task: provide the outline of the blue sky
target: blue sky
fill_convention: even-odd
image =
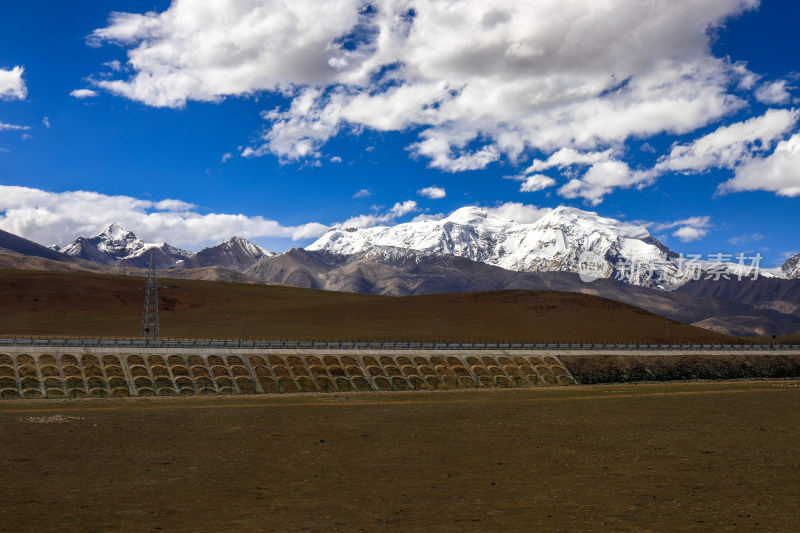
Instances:
[[[798,35],[791,25],[800,18],[800,4],[788,0],[610,1],[600,9],[595,2],[442,2],[387,0],[371,4],[358,0],[277,2],[268,8],[231,0],[167,2],[135,1],[5,3],[0,25],[0,228],[45,243],[66,244],[79,235],[93,235],[114,220],[149,241],[165,241],[194,250],[239,234],[276,251],[309,244],[332,224],[369,225],[402,223],[421,216],[440,216],[466,205],[518,204],[520,221],[532,220],[546,208],[568,205],[643,224],[674,250],[687,253],[760,252],[772,267],[800,248],[800,156]]]

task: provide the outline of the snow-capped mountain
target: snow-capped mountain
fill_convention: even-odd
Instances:
[[[116,265],[120,260],[124,259],[127,266],[136,267],[148,267],[150,259],[150,252],[154,252],[156,268],[171,268],[178,262],[191,257],[194,253],[171,246],[166,243],[146,243],[131,232],[126,230],[115,223],[109,226],[99,234],[91,238],[80,237],[59,251],[68,255],[108,265]]]
[[[178,262],[178,268],[195,268],[213,266],[221,266],[243,272],[262,258],[277,255],[241,237],[235,236],[228,240],[215,246],[205,248],[188,258]]]
[[[561,206],[533,223],[519,223],[479,207],[463,207],[444,219],[413,222],[393,226],[362,229],[335,227],[306,249],[311,250],[327,250],[341,254],[352,255],[370,252],[383,256],[387,254],[427,254],[454,255],[502,267],[509,270],[533,272],[560,271],[590,274],[594,277],[617,278],[637,285],[670,290],[682,285],[688,278],[687,272],[679,269],[676,263],[679,256],[651,236],[645,227],[599,216],[595,213]]]
[[[785,263],[781,267],[781,271],[783,275],[787,278],[792,279],[800,279],[800,253],[787,259]]]

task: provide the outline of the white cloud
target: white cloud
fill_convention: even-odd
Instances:
[[[0,122],[0,131],[7,130],[27,130],[31,127],[2,123],[4,122]]]
[[[114,60],[107,62],[103,63],[103,66],[107,66],[108,67],[113,71],[118,72],[122,70],[122,65],[120,61],[118,60]]]
[[[390,209],[389,213],[394,217],[400,217],[413,212],[418,211],[417,202],[412,200],[409,200],[401,203],[397,203]]]
[[[371,196],[372,193],[367,189],[361,189],[357,191],[357,192],[353,194],[353,198],[362,198]]]
[[[431,214],[424,213],[416,216],[410,221],[413,222],[435,221],[439,221],[445,218],[445,216],[443,213]]]
[[[329,159],[329,161],[332,163],[340,163],[342,162],[342,158],[338,156],[334,156]]]
[[[575,176],[572,166],[591,166],[581,179],[574,177],[558,190],[559,194],[567,198],[583,197],[586,201],[595,205],[601,203],[604,196],[617,187],[629,187],[636,184],[641,184],[649,181],[646,175],[641,173],[631,173],[626,163],[614,159],[613,150],[581,152],[572,148],[562,148],[553,153],[545,160],[536,160],[524,171],[525,175],[514,178],[525,182],[520,188],[520,192],[535,192],[556,184],[555,179],[537,172],[555,167],[570,176]]]
[[[98,94],[96,91],[88,89],[77,89],[70,92],[70,96],[79,99],[83,99],[96,97]]]
[[[586,173],[580,178],[574,178],[558,189],[559,194],[566,198],[582,198],[592,205],[598,205],[603,201],[603,197],[617,188],[628,188],[636,186],[640,187],[649,184],[654,177],[648,172],[632,171],[625,162],[617,161],[603,161],[592,165]]]
[[[577,165],[589,165],[612,160],[612,150],[608,150],[601,152],[580,152],[571,148],[563,148],[553,153],[546,161],[538,160],[534,160],[530,167],[525,170],[525,173],[539,172],[545,170],[555,167],[563,168],[568,166]]]
[[[529,224],[537,221],[554,210],[550,208],[542,208],[532,205],[515,202],[509,202],[492,207],[486,208],[489,213],[519,223],[524,223]]]
[[[32,188],[0,185],[0,228],[37,242],[67,244],[77,237],[94,235],[111,222],[118,222],[149,242],[168,242],[174,245],[192,249],[210,242],[218,242],[237,234],[249,238],[278,238],[300,240],[317,238],[327,231],[328,225],[312,223],[295,226],[283,226],[278,222],[259,216],[217,213],[200,214],[193,205],[180,200],[168,199],[156,202],[125,196],[110,196],[88,191],[50,192]]]
[[[494,146],[489,145],[473,151],[465,149],[465,145],[472,139],[466,135],[459,139],[452,132],[446,130],[429,130],[421,134],[422,141],[410,144],[409,148],[415,155],[427,157],[431,160],[429,166],[435,168],[439,168],[451,172],[457,172],[483,169],[491,163],[500,159],[501,155],[499,150]]]
[[[554,179],[542,174],[533,174],[525,177],[525,181],[520,188],[520,192],[534,192],[539,191],[556,184]]]
[[[46,116],[42,118],[42,123],[45,127],[49,129],[51,127],[51,123],[50,122],[49,117]]]
[[[267,142],[254,149],[248,146],[245,150],[251,156],[260,156],[270,152],[282,159],[293,160],[309,157],[320,157],[320,147],[338,132],[341,126],[335,97],[323,103],[318,100],[322,98],[322,90],[309,88],[301,91],[292,102],[289,110],[283,111],[276,109],[262,114],[264,118],[273,122],[272,126],[262,138]]]
[[[659,223],[654,223],[650,224],[655,231],[662,231],[666,229],[672,229],[681,226],[690,226],[698,228],[708,228],[712,226],[710,216],[696,216],[671,222]]]
[[[604,197],[617,188],[642,187],[650,184],[665,172],[698,173],[714,167],[733,169],[752,159],[756,155],[770,149],[784,136],[795,127],[800,117],[800,110],[769,109],[763,115],[722,127],[685,145],[674,145],[668,155],[661,157],[653,169],[632,171],[626,163],[617,159],[613,149],[583,152],[572,148],[563,148],[553,153],[545,160],[534,160],[524,173],[534,173],[556,167],[562,170],[569,167],[591,165],[582,177],[573,177],[557,191],[566,198],[583,198],[593,206],[601,203]],[[533,174],[516,178],[525,181],[520,191],[536,191],[555,184],[555,180],[544,175]]]
[[[671,235],[678,237],[681,242],[689,242],[701,239],[707,235],[713,227],[710,216],[694,216],[688,218],[669,222],[655,223],[646,223],[645,225],[652,228],[655,231],[660,231],[678,228]]]
[[[441,199],[446,197],[446,189],[434,186],[430,186],[419,190],[416,192],[421,196],[426,197],[430,199]]]
[[[734,237],[728,240],[728,243],[735,246],[736,245],[763,240],[766,237],[760,233],[753,233]]]
[[[752,89],[759,80],[760,76],[750,71],[745,62],[737,62],[731,66],[733,76],[738,79],[737,89],[748,91],[752,90]]]
[[[224,163],[235,156],[232,155],[234,154],[230,152],[226,152],[228,153],[224,153],[221,158],[221,163]]]
[[[94,31],[90,43],[115,42],[127,48],[132,77],[97,82],[103,89],[152,106],[183,107],[188,100],[211,101],[268,91],[291,98],[290,106],[265,113],[269,125],[258,143],[244,150],[243,156],[271,154],[287,160],[321,156],[320,149],[332,136],[364,127],[380,131],[419,130],[419,141],[410,145],[411,154],[429,159],[430,166],[452,172],[480,169],[504,157],[515,162],[531,149],[550,154],[564,147],[587,152],[619,145],[627,140],[668,132],[685,135],[746,105],[729,91],[731,83],[749,84],[746,66],[712,56],[708,31],[728,18],[758,5],[758,0],[651,0],[574,1],[463,0],[459,2],[383,0],[367,11],[362,0],[267,2],[227,0],[181,0],[162,13],[112,13],[108,26]]]
[[[774,143],[788,133],[797,123],[800,116],[800,110],[769,109],[764,115],[741,122],[722,127],[686,145],[677,145],[673,147],[670,154],[660,159],[655,168],[656,172],[672,171],[689,173],[702,171],[712,167],[727,168],[732,169],[758,152],[770,149]]]
[[[689,242],[702,239],[704,237],[709,233],[709,230],[705,229],[690,227],[682,227],[675,231],[672,235],[679,238],[681,242]]]
[[[791,98],[791,94],[787,90],[788,88],[785,80],[779,80],[777,81],[763,84],[755,91],[755,98],[760,102],[770,105],[788,103]]]
[[[0,69],[0,100],[4,99],[9,100],[13,99],[24,100],[27,95],[27,88],[22,76],[24,72],[24,68],[20,66],[16,66],[10,70]]]
[[[734,178],[719,185],[717,190],[721,193],[762,190],[774,192],[778,195],[792,197],[800,195],[800,133],[796,133],[787,140],[779,142],[771,154],[762,158],[754,158],[736,168]]]
[[[419,211],[416,201],[409,200],[401,203],[397,203],[391,208],[384,212],[380,212],[380,208],[373,206],[373,213],[369,214],[364,214],[349,218],[340,225],[349,228],[367,228],[379,225],[393,224],[399,218],[408,214]]]

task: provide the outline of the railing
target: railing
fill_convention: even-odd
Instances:
[[[113,348],[176,348],[195,349],[210,348],[233,349],[254,349],[258,350],[271,349],[392,350],[597,350],[723,350],[746,351],[789,351],[800,350],[800,344],[638,344],[633,343],[619,344],[575,343],[439,343],[417,342],[347,342],[295,341],[255,341],[205,340],[201,339],[183,340],[96,339],[92,338],[76,339],[16,338],[0,338],[0,346],[42,347]]]

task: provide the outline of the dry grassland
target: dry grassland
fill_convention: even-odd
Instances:
[[[800,392],[798,381],[600,386],[541,390],[303,395],[176,400],[17,401],[0,403],[0,529],[19,531],[83,530],[88,531],[631,531],[796,531],[800,507]]]
[[[665,342],[667,325],[662,317],[635,307],[595,296],[551,291],[504,291],[393,297],[301,289],[288,287],[189,280],[163,279],[159,300],[162,337],[240,339],[244,318],[245,336],[251,339],[299,340],[432,341],[438,337],[443,342],[494,342],[511,341],[558,342]],[[0,270],[0,336],[75,336],[138,337],[143,301],[143,278],[86,273]],[[671,342],[738,342],[736,338],[673,322],[669,327]]]

